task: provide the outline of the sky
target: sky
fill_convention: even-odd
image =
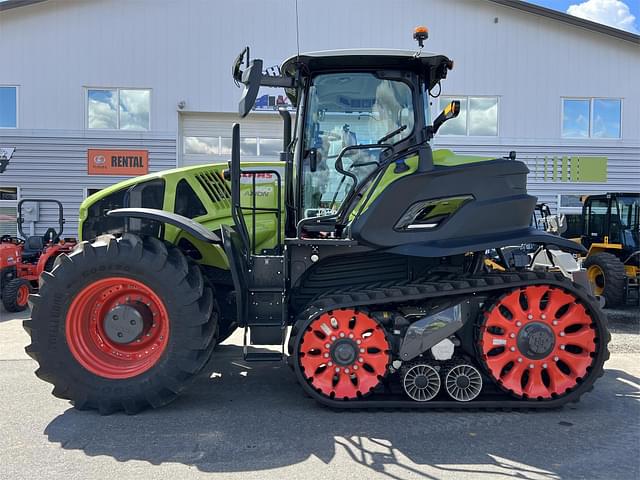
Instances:
[[[566,13],[589,20],[640,35],[640,0],[527,0],[531,3]]]
[[[589,20],[640,35],[640,0],[531,0],[527,0],[531,3],[566,13]]]

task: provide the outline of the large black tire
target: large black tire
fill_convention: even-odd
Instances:
[[[624,266],[621,260],[614,255],[610,253],[603,252],[592,255],[585,260],[583,265],[587,270],[588,275],[592,285],[593,293],[604,297],[606,307],[613,307],[621,305],[625,302],[625,297],[627,277]]]
[[[24,327],[31,337],[31,344],[25,350],[39,365],[35,375],[54,385],[53,394],[57,397],[71,400],[77,409],[97,409],[102,415],[122,410],[130,415],[148,407],[156,408],[166,405],[183,392],[208,361],[215,345],[218,311],[211,289],[205,285],[200,268],[190,263],[178,249],[164,244],[157,239],[126,234],[119,240],[110,235],[99,236],[93,243],[81,242],[72,253],[59,256],[52,271],[42,273],[39,293],[31,296],[32,318],[24,322]],[[69,309],[79,296],[89,286],[116,278],[126,278],[144,285],[162,301],[167,313],[168,335],[160,356],[147,370],[130,377],[114,379],[94,373],[85,367],[72,352],[67,335],[67,327],[71,333]],[[84,315],[77,315],[75,322],[88,322]]]
[[[5,309],[9,312],[18,312],[23,311],[28,307],[28,303],[24,299],[24,297],[21,292],[26,288],[31,293],[31,287],[30,282],[22,278],[14,278],[5,285],[2,292],[2,302]]]

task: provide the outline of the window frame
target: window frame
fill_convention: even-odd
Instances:
[[[560,132],[560,137],[563,139],[587,141],[588,140],[593,140],[614,141],[623,139],[623,123],[624,101],[624,97],[606,97],[602,96],[592,97],[587,97],[571,96],[569,97],[561,97]],[[618,137],[597,137],[593,136],[594,102],[597,100],[615,100],[620,102],[619,132],[620,132]],[[588,135],[584,137],[565,136],[564,131],[564,120],[565,100],[589,101],[589,118]]]
[[[500,136],[500,111],[501,95],[465,95],[447,94],[443,93],[437,97],[438,99],[436,110],[432,112],[432,119],[435,119],[443,109],[445,107],[441,103],[441,97],[451,98],[454,100],[460,100],[464,99],[465,103],[466,113],[465,134],[454,134],[438,133],[438,136],[454,138],[464,138],[468,137],[475,138],[494,138]],[[496,135],[470,135],[469,106],[470,98],[478,98],[482,99],[486,98],[491,99],[496,99],[496,105],[497,109],[496,116]]]
[[[5,207],[14,207],[16,212],[15,235],[13,236],[19,236],[17,220],[17,208],[18,204],[21,199],[21,186],[5,186],[4,188],[16,188],[16,200],[0,200],[0,206]]]
[[[20,128],[20,86],[16,84],[0,84],[0,88],[14,88],[16,93],[15,110],[16,121],[14,127],[6,127],[0,126],[0,130],[14,130]]]
[[[148,132],[152,131],[152,103],[153,89],[145,87],[112,87],[90,86],[84,86],[84,104],[85,130],[115,132],[113,131],[126,132]],[[147,130],[125,130],[120,128],[120,90],[131,91],[149,91],[149,125]],[[89,91],[94,90],[101,90],[116,91],[117,110],[116,111],[116,128],[89,128]]]

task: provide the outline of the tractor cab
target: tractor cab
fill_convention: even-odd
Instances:
[[[372,180],[393,163],[394,174],[401,174],[418,169],[425,171],[434,167],[429,142],[443,122],[458,115],[460,102],[454,102],[432,123],[430,118],[429,93],[446,75],[454,63],[445,56],[405,50],[342,50],[305,53],[289,58],[283,63],[278,76],[263,75],[261,60],[249,60],[248,47],[238,57],[234,66],[234,78],[245,85],[239,106],[241,117],[249,113],[260,86],[284,87],[296,111],[294,135],[290,137],[289,114],[282,112],[285,119],[283,159],[286,163],[287,178],[292,179],[285,190],[286,220],[286,237],[342,237],[354,209],[365,193],[372,192]]]

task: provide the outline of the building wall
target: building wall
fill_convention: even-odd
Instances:
[[[45,196],[63,199],[69,220],[67,232],[74,231],[74,217],[86,187],[97,188],[119,181],[119,177],[86,176],[86,148],[149,148],[151,172],[175,166],[179,121],[178,102],[185,101],[185,112],[236,112],[239,94],[229,70],[237,52],[250,44],[252,56],[264,58],[266,65],[275,65],[296,52],[295,10],[293,1],[269,0],[204,1],[200,0],[52,0],[0,13],[0,85],[19,85],[18,129],[0,130],[0,145],[17,147],[9,168],[0,178],[0,185],[19,186],[21,197]],[[299,2],[300,51],[366,47],[415,48],[410,32],[417,23],[427,23],[431,33],[425,49],[446,54],[455,61],[455,68],[443,84],[442,95],[487,95],[499,97],[499,137],[439,137],[435,144],[462,153],[502,156],[513,150],[533,168],[546,156],[596,155],[609,157],[608,183],[581,184],[546,180],[535,171],[530,176],[530,191],[554,205],[558,193],[585,193],[640,189],[640,49],[637,44],[481,0],[351,0],[348,6],[336,0]],[[141,133],[117,131],[105,132],[85,129],[86,87],[151,88],[151,132]],[[562,96],[623,98],[622,139],[561,139],[561,100]]]
[[[199,0],[52,0],[4,12],[0,16],[0,56],[3,66],[0,83],[15,83],[21,86],[19,123],[23,128],[75,130],[85,128],[85,101],[83,87],[152,87],[152,130],[175,133],[177,126],[176,104],[184,100],[188,111],[235,112],[239,93],[230,76],[231,61],[246,44],[251,46],[253,55],[265,59],[266,65],[276,64],[296,52],[294,1],[268,0],[203,1]],[[414,48],[411,32],[416,23],[424,22],[431,30],[426,50],[447,54],[457,65],[443,85],[444,94],[500,95],[500,136],[510,138],[560,138],[560,96],[599,96],[624,98],[623,140],[640,141],[640,89],[636,88],[640,72],[640,49],[633,43],[481,0],[405,0],[396,4],[383,0],[354,0],[346,7],[341,1],[331,0],[321,2],[299,1],[301,51],[365,47]]]
[[[16,151],[5,173],[0,175],[0,183],[4,186],[18,186],[21,199],[38,198],[52,198],[63,202],[66,221],[63,236],[77,237],[78,225],[78,212],[80,204],[85,198],[86,189],[102,189],[126,178],[115,176],[87,176],[87,148],[149,149],[149,171],[154,172],[175,167],[175,135],[164,135],[149,133],[117,138],[97,132],[56,132],[54,136],[48,131],[35,130],[33,131],[21,130],[8,134],[8,131],[0,133],[0,143],[14,146]],[[54,226],[57,221],[57,210],[48,206],[40,210],[40,221],[36,226],[35,233],[42,234],[50,226]]]

